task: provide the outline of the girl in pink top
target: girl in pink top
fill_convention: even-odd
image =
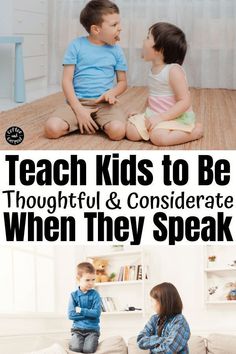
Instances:
[[[152,67],[149,72],[148,79],[149,96],[148,97],[148,106],[145,113],[132,115],[128,121],[126,135],[128,139],[133,141],[146,140],[150,140],[154,145],[161,146],[176,145],[199,139],[203,134],[202,124],[195,122],[195,115],[192,110],[190,94],[185,73],[181,65],[184,60],[187,48],[187,45],[184,33],[177,27],[171,24],[161,22],[151,26],[147,37],[144,41],[143,48],[143,60],[152,62]]]

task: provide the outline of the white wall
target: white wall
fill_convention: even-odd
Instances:
[[[0,336],[5,335],[28,334],[51,332],[60,332],[69,331],[70,327],[70,321],[68,321],[66,311],[70,292],[75,289],[75,266],[77,262],[76,255],[76,247],[70,246],[62,246],[55,246],[55,287],[56,315],[50,314],[39,314],[35,315],[33,314],[21,315],[13,314],[15,315],[0,314]]]

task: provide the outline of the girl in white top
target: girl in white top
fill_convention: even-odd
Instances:
[[[202,125],[195,122],[195,115],[192,110],[190,94],[185,73],[181,65],[184,60],[187,48],[187,45],[184,33],[177,27],[171,24],[161,22],[151,26],[147,37],[144,41],[143,48],[143,60],[152,62],[152,67],[149,72],[148,81],[149,94],[148,99],[148,106],[145,113],[132,115],[128,121],[126,135],[128,139],[133,141],[146,140],[150,140],[154,145],[161,146],[175,145],[184,143],[198,139],[203,135]]]

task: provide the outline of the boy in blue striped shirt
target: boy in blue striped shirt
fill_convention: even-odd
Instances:
[[[100,332],[99,321],[100,323],[101,307],[101,299],[99,293],[93,288],[95,283],[95,269],[91,263],[87,262],[84,262],[77,265],[77,279],[79,282],[79,286],[77,290],[71,293],[69,301],[68,314],[69,319],[73,321],[71,332],[72,332],[72,337],[69,345],[69,349],[76,352],[89,353],[94,353],[97,349]]]
[[[150,295],[153,301],[154,309],[157,314],[152,316],[144,328],[139,334],[137,338],[137,342],[140,349],[150,350],[150,354],[188,354],[189,351],[187,343],[190,337],[190,329],[188,324],[182,313],[182,302],[179,293],[172,283],[163,283],[152,288]]]

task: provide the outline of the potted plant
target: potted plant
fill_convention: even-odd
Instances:
[[[115,281],[116,273],[112,272],[109,276],[109,281],[111,282]]]
[[[212,256],[208,256],[208,266],[211,267],[215,267],[216,260],[216,256],[214,255],[210,255]]]

